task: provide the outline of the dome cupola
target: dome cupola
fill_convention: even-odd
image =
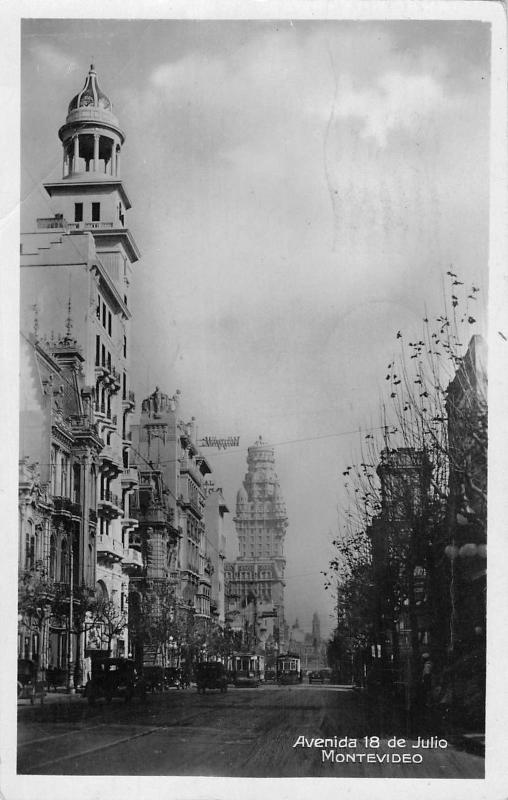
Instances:
[[[74,112],[79,109],[100,109],[107,112],[112,113],[112,105],[110,100],[104,92],[103,93],[98,84],[97,75],[93,64],[91,64],[90,69],[85,81],[84,87],[71,101],[68,108],[68,118]]]
[[[82,90],[73,97],[69,105],[65,124],[59,129],[59,136],[63,146],[63,178],[75,180],[89,180],[89,173],[94,173],[94,180],[114,179],[119,177],[120,152],[125,136],[113,111],[111,101],[99,86],[95,68],[92,63]]]

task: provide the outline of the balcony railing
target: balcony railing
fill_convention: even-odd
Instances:
[[[128,546],[127,548],[124,548],[123,565],[126,566],[136,567],[141,569],[143,566],[143,561],[141,553],[137,550]]]
[[[63,215],[55,215],[54,217],[48,218],[37,218],[37,229],[66,229],[68,224],[63,217]]]
[[[73,222],[67,223],[68,230],[75,230],[98,229],[112,229],[114,226],[113,222],[97,221],[99,222],[85,221],[87,222],[81,221],[83,222]]]
[[[98,556],[102,556],[111,559],[119,561],[123,559],[124,555],[124,548],[122,543],[110,536],[101,534],[97,538],[97,543],[96,548]]]
[[[104,517],[111,518],[118,517],[123,515],[123,508],[121,499],[116,494],[106,491],[103,496],[99,501],[99,514]]]
[[[104,462],[108,462],[114,466],[118,473],[121,469],[122,463],[122,455],[115,452],[111,445],[105,445],[101,451],[99,455],[100,460]]]
[[[61,496],[54,496],[53,501],[54,509],[56,514],[61,514],[65,516],[69,516],[82,517],[82,509],[80,504],[73,501],[69,498]]]
[[[122,502],[118,495],[110,491],[104,490],[101,500],[109,502],[119,507],[122,507]]]
[[[121,475],[121,481],[123,486],[129,486],[132,488],[138,484],[138,474],[137,469],[130,467],[125,467]]]

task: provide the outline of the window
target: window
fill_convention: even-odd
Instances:
[[[61,544],[60,573],[60,581],[63,583],[67,583],[69,579],[69,556],[67,543],[66,539],[63,539]]]
[[[100,349],[101,345],[100,340],[100,336],[96,334],[96,349],[95,362],[96,366],[100,366]]]
[[[83,204],[84,203],[80,202],[74,204],[75,211],[74,216],[74,221],[77,222],[82,222],[83,220]]]
[[[66,455],[62,455],[61,464],[61,489],[60,494],[63,498],[68,496],[68,459]]]
[[[80,494],[81,473],[80,464],[73,464],[73,501],[78,504],[80,503],[80,499],[81,493]]]
[[[35,567],[35,536],[32,530],[32,526],[30,523],[30,528],[26,536],[25,568],[28,570],[33,570]]]
[[[58,449],[54,446],[52,446],[50,460],[50,474],[51,492],[53,495],[57,495],[56,484],[57,455]]]
[[[102,366],[106,366],[106,353],[105,346],[104,343],[101,347],[101,360]]]
[[[108,333],[110,337],[112,333],[112,316],[110,311],[108,311]]]
[[[96,469],[94,464],[91,469],[90,476],[91,483],[90,490],[90,498],[91,506],[95,511],[96,503],[96,494],[97,484]]]
[[[102,323],[104,328],[106,328],[107,310],[106,306],[103,302],[102,309]]]
[[[125,359],[127,356],[127,338],[124,334],[123,341],[123,355]]]
[[[92,202],[92,222],[96,222],[100,221],[100,203],[98,202]]]
[[[96,309],[96,316],[100,321],[101,315],[101,301],[100,297],[98,297]]]
[[[56,542],[54,534],[51,535],[50,544],[49,571],[49,576],[53,581],[56,577],[56,553],[57,555],[56,546]]]

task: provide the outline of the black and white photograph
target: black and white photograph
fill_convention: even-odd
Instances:
[[[5,615],[1,792],[9,800],[44,797],[183,798],[338,796],[501,797],[502,739],[489,733],[505,719],[506,681],[498,678],[506,635],[504,491],[495,496],[507,444],[499,372],[506,372],[505,155],[506,32],[501,3],[357,3],[227,3],[92,7],[62,2],[22,7],[10,25],[5,84],[17,73],[17,111],[9,121],[15,210],[2,201],[4,227],[16,228],[5,266],[3,357],[12,378],[8,411]]]

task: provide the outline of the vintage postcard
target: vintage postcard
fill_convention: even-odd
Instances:
[[[501,489],[506,442],[506,8],[496,2],[268,2],[24,4],[2,11],[5,182],[1,198],[4,235],[3,344],[5,418],[1,790],[7,800],[46,797],[199,798],[336,796],[503,797],[507,781],[502,734],[505,724],[506,493]]]

